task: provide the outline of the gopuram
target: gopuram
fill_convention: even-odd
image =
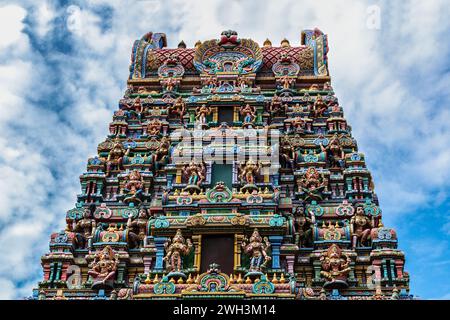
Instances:
[[[149,32],[133,44],[127,89],[114,114],[106,139],[98,145],[98,154],[87,161],[87,169],[80,177],[81,191],[73,208],[67,211],[65,229],[50,235],[49,252],[42,257],[43,279],[33,291],[33,299],[273,299],[328,300],[411,299],[408,273],[404,271],[405,254],[397,248],[396,231],[384,226],[373,180],[355,140],[330,82],[327,36],[318,29],[302,31],[297,47],[285,39],[276,47],[267,39],[261,46],[253,40],[239,37],[236,31],[223,31],[219,38],[196,43],[191,49],[182,41],[173,49],[167,48],[166,34]]]

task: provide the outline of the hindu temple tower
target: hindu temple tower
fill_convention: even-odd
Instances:
[[[34,299],[182,299],[225,298],[248,299],[268,298],[287,299],[410,299],[408,273],[404,271],[404,253],[397,249],[397,232],[384,226],[372,178],[333,90],[328,67],[328,38],[319,29],[303,31],[295,45],[285,39],[276,47],[268,39],[261,45],[230,30],[222,32],[219,38],[196,43],[191,49],[182,41],[177,48],[167,48],[166,34],[149,32],[133,44],[127,89],[114,114],[106,139],[98,145],[97,155],[87,160],[87,169],[80,177],[81,191],[73,208],[66,212],[66,229],[50,235],[50,252],[42,257],[43,279],[33,293]]]

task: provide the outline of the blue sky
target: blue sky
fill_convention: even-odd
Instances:
[[[449,193],[450,187],[450,71],[450,7],[446,0],[410,1],[345,1],[329,0],[299,1],[187,1],[175,0],[105,1],[24,1],[0,1],[0,213],[0,299],[11,299],[29,296],[32,288],[42,276],[39,257],[47,251],[50,233],[63,228],[65,212],[72,207],[80,190],[78,176],[84,171],[87,159],[95,154],[97,145],[105,138],[112,115],[125,89],[132,43],[148,31],[165,32],[168,36],[169,47],[174,47],[183,39],[190,47],[198,40],[216,38],[225,29],[236,29],[241,37],[250,37],[261,44],[268,37],[275,45],[285,37],[294,45],[299,45],[301,30],[317,26],[329,35],[329,56],[333,85],[355,136],[372,172],[383,212],[385,225],[395,228],[399,234],[400,246],[407,254],[406,269],[411,273],[411,292],[423,298],[450,299],[450,259],[449,255],[450,215]]]

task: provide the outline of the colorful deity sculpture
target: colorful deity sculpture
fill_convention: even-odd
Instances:
[[[275,93],[271,100],[269,104],[269,112],[274,114],[278,114],[282,109],[282,99]]]
[[[267,250],[269,249],[271,245],[267,237],[262,238],[259,233],[258,229],[255,228],[249,240],[245,239],[242,241],[241,245],[243,249],[246,254],[250,255],[250,261],[249,272],[254,272],[259,273],[265,268],[267,264],[272,258],[267,254]]]
[[[322,271],[319,273],[328,281],[324,284],[324,288],[336,289],[337,288],[345,288],[348,286],[347,281],[347,277],[351,269],[349,266],[351,261],[350,257],[343,253],[340,247],[336,244],[332,244],[322,255],[320,259]]]
[[[252,127],[253,123],[256,118],[256,108],[253,106],[249,106],[251,105],[247,104],[241,108],[240,112],[243,117],[243,127]]]
[[[374,227],[372,219],[365,215],[363,206],[359,204],[356,206],[356,210],[355,215],[351,218],[350,223],[350,230],[352,237],[352,248],[356,248],[358,244],[362,246],[367,246],[370,238],[370,234],[373,227]]]
[[[120,170],[122,169],[123,157],[128,155],[129,151],[129,148],[126,152],[121,142],[117,140],[114,144],[112,149],[110,151],[106,160],[106,174],[105,172],[106,177],[110,176],[112,170],[117,169],[115,170]]]
[[[89,244],[89,240],[92,238],[94,231],[96,227],[96,221],[91,216],[91,211],[88,207],[83,210],[83,218],[77,221],[73,221],[72,231],[80,234],[84,239],[84,246],[87,246]]]
[[[311,167],[307,169],[307,170],[303,177],[300,179],[298,181],[299,190],[303,191],[306,195],[305,199],[318,200],[322,200],[322,191],[325,189],[327,181],[315,168]]]
[[[279,79],[279,82],[283,90],[287,90],[292,88],[294,86],[295,82],[295,78],[289,76],[289,75],[285,75]]]
[[[281,165],[285,168],[289,168],[293,169],[294,167],[293,161],[294,159],[295,148],[292,144],[289,138],[290,137],[285,136],[281,138],[280,151],[280,155]]]
[[[204,181],[205,177],[206,169],[203,163],[197,163],[192,160],[191,162],[184,167],[183,172],[184,179],[187,183],[188,184],[185,190],[192,189],[200,190],[201,183]]]
[[[345,152],[344,151],[343,147],[342,147],[338,136],[334,135],[327,146],[323,146],[323,143],[320,144],[322,152],[326,153],[326,158],[329,163],[330,163],[331,167],[340,167],[340,168],[344,167]]]
[[[186,107],[186,105],[181,96],[174,100],[174,102],[173,105],[168,108],[170,116],[171,115],[173,115],[179,118],[180,118],[181,122],[183,122],[183,117],[185,113]]]
[[[196,119],[199,127],[202,128],[206,126],[207,124],[207,116],[211,114],[211,109],[207,106],[204,104],[196,108]]]
[[[324,113],[328,110],[328,106],[323,100],[321,96],[322,95],[317,95],[316,99],[314,103],[312,113],[313,113],[313,117],[315,117],[315,118],[324,116]]]
[[[166,262],[166,267],[168,271],[180,273],[182,266],[182,257],[187,255],[192,251],[193,245],[189,238],[185,240],[182,234],[181,229],[177,229],[175,236],[171,240],[169,239],[165,244],[166,255],[165,255],[164,259]]]
[[[313,228],[316,222],[314,214],[311,210],[311,217],[308,217],[303,207],[299,205],[296,209],[294,213],[295,240],[295,242],[300,248],[307,247],[311,247],[313,243]]]
[[[261,165],[253,160],[254,159],[249,159],[249,160],[242,165],[241,165],[239,177],[242,183],[246,184],[247,185],[255,185],[256,179],[256,178],[259,174],[260,168],[261,170]]]
[[[124,185],[124,190],[126,193],[126,197],[124,201],[125,202],[132,202],[136,203],[142,202],[138,199],[143,190],[144,185],[144,181],[143,178],[138,170],[133,170],[127,177],[125,187]]]
[[[147,134],[154,136],[156,136],[160,134],[162,129],[162,122],[157,119],[154,119],[147,124],[146,129]]]
[[[146,231],[148,220],[147,210],[145,208],[141,208],[139,211],[138,217],[135,219],[133,219],[133,215],[131,213],[128,217],[127,225],[127,229],[132,231],[133,233],[137,234],[141,242],[143,242],[146,236]]]
[[[98,252],[95,256],[93,261],[90,265],[90,269],[88,273],[92,278],[93,283],[92,286],[93,289],[98,289],[113,288],[113,284],[119,262],[119,257],[110,246],[105,246],[102,251]]]

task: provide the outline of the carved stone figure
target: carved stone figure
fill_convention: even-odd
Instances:
[[[311,217],[308,217],[303,207],[297,207],[294,214],[295,239],[295,243],[301,248],[306,247],[311,247],[313,243],[313,228],[316,221],[315,218],[314,213],[310,211]]]
[[[138,170],[133,170],[127,177],[127,181],[124,187],[124,191],[126,192],[126,197],[124,201],[125,202],[141,202],[138,199],[143,190],[144,185],[144,181],[143,178]]]
[[[339,246],[335,244],[332,244],[327,251],[323,253],[320,259],[321,263],[322,271],[319,273],[328,281],[324,284],[324,288],[344,288],[348,287],[347,280],[348,273],[351,271],[351,268],[349,267],[351,260],[348,256],[344,254]]]
[[[373,222],[370,218],[365,215],[363,205],[357,205],[355,215],[351,218],[350,223],[350,229],[352,237],[352,248],[356,248],[356,245],[367,246],[370,236],[371,231],[373,227]]]
[[[123,157],[129,154],[130,149],[129,148],[126,152],[121,142],[117,140],[114,144],[112,149],[110,151],[106,160],[106,174],[105,172],[106,177],[110,176],[112,170],[117,169],[115,170],[119,170],[123,169],[122,167]]]
[[[186,107],[186,105],[181,96],[174,101],[173,105],[168,108],[169,110],[169,114],[180,118],[181,122],[183,122],[183,117],[185,113]]]
[[[295,149],[290,140],[287,136],[283,136],[281,141],[280,150],[281,165],[285,168],[289,168],[293,169],[294,167],[293,160],[294,162],[294,157]]]
[[[170,139],[167,137],[163,137],[160,141],[159,143],[155,144],[154,151],[152,155],[152,159],[153,167],[155,171],[159,170],[160,164],[164,164],[168,159],[169,155],[170,143]]]
[[[129,215],[127,223],[127,229],[132,231],[136,234],[138,235],[140,241],[143,242],[146,236],[146,230],[148,221],[147,210],[143,208],[139,210],[139,214],[137,218],[133,220],[133,218],[132,214]]]
[[[269,105],[269,112],[273,114],[278,114],[282,109],[282,99],[276,94],[274,94]]]
[[[244,184],[254,185],[257,177],[261,168],[260,164],[254,161],[252,160],[254,159],[249,159],[245,164],[241,165],[239,179],[240,177],[241,182],[246,183]]]
[[[200,106],[196,108],[196,117],[195,117],[199,126],[202,127],[206,126],[207,124],[207,116],[211,114],[211,109],[207,106],[203,104],[203,105]]]
[[[325,187],[327,182],[324,178],[322,174],[320,174],[315,168],[311,167],[307,169],[307,170],[303,177],[300,179],[298,181],[299,190],[303,191],[306,195],[306,199],[317,200],[322,200],[322,192]]]
[[[321,148],[322,151],[326,154],[326,158],[329,163],[332,167],[344,167],[345,152],[341,144],[337,135],[334,135],[332,139],[330,141],[328,145],[329,146],[324,147],[322,143],[320,144]]]
[[[295,83],[295,78],[293,78],[287,75],[285,75],[278,80],[282,87],[284,91],[285,90],[289,89],[293,87]]]
[[[190,189],[194,187],[195,189],[200,190],[201,183],[204,181],[205,177],[206,170],[204,165],[202,164],[204,163],[195,163],[193,159],[189,164],[184,167],[183,172],[184,179],[187,183],[188,185],[185,189]]]
[[[313,111],[313,117],[322,117],[327,109],[328,111],[328,106],[323,100],[321,96],[322,95],[317,95],[316,99],[314,103],[312,113]]]
[[[146,130],[148,135],[152,135],[155,136],[160,134],[162,129],[162,123],[160,120],[156,119],[154,119],[147,124]]]
[[[251,105],[247,104],[241,108],[240,112],[243,117],[243,127],[250,127],[252,126],[254,121],[256,118],[256,108],[253,106],[249,106]]]
[[[72,229],[73,231],[78,233],[83,236],[84,240],[83,246],[86,247],[89,243],[89,241],[92,237],[96,227],[96,223],[95,219],[91,218],[91,211],[89,208],[85,208],[83,212],[83,218],[76,222],[74,220]]]
[[[269,249],[271,245],[267,237],[262,238],[259,233],[257,228],[255,228],[252,235],[249,240],[245,239],[242,241],[241,245],[243,249],[246,254],[250,255],[250,261],[249,272],[261,272],[265,268],[267,263],[272,259],[267,253],[268,248]]]
[[[116,273],[119,260],[118,256],[110,246],[105,246],[104,249],[96,254],[93,261],[90,265],[90,269],[88,273],[92,278],[93,282],[92,287],[94,289],[98,289],[113,288],[113,283]]]
[[[187,255],[192,251],[193,245],[190,239],[185,240],[182,234],[181,229],[178,229],[175,235],[171,240],[169,239],[165,244],[166,255],[164,259],[166,263],[167,270],[171,272],[181,272],[182,264],[182,257]]]

